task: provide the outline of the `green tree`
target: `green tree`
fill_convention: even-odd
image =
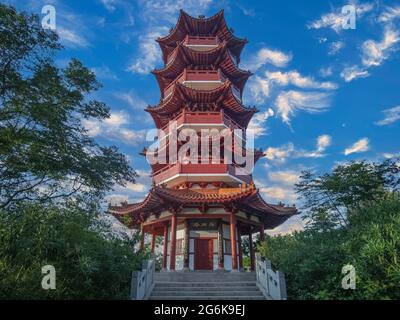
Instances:
[[[17,12],[14,8],[0,4],[0,196],[0,208],[16,205],[17,201],[44,201],[67,198],[78,193],[92,199],[101,196],[116,183],[123,185],[127,182],[134,182],[136,174],[129,166],[124,155],[118,152],[115,147],[102,147],[89,137],[81,122],[82,119],[102,120],[109,117],[109,109],[104,103],[85,98],[100,88],[94,74],[75,59],[71,60],[66,68],[56,68],[53,58],[61,47],[56,34],[49,30],[43,30],[40,25],[38,16]]]
[[[4,211],[0,210],[0,275],[0,299],[128,299],[132,270],[140,269],[142,260],[147,256],[145,252],[136,252],[132,249],[138,240],[138,236],[131,239],[121,234],[110,233],[110,227],[99,219],[97,206],[93,205],[90,210],[81,208],[74,203],[61,206],[26,203]],[[56,272],[56,290],[45,290],[41,287],[42,275],[41,268],[46,265],[54,265]]]

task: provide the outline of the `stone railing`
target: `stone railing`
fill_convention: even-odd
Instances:
[[[287,300],[286,285],[285,280],[284,273],[280,271],[274,271],[270,261],[266,259],[262,259],[259,253],[256,253],[256,274],[257,284],[260,289],[267,298],[271,298],[274,300]]]
[[[131,289],[131,293],[130,295],[132,300],[147,300],[152,292],[154,285],[155,261],[154,259],[150,259],[143,262],[142,267],[142,271],[132,271]]]

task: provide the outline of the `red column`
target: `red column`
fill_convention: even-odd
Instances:
[[[237,271],[238,267],[237,262],[237,250],[236,231],[236,217],[234,213],[233,212],[230,216],[230,231],[231,241],[232,267],[232,271]]]
[[[189,240],[190,235],[189,224],[188,220],[185,220],[185,237],[184,255],[184,268],[185,270],[189,270],[189,254],[190,238]]]
[[[171,220],[171,243],[170,262],[170,270],[175,270],[175,266],[176,248],[176,237],[177,223],[177,219],[176,214],[173,214]]]
[[[224,268],[224,245],[223,230],[223,226],[222,221],[219,221],[218,234],[218,270],[223,270]]]
[[[239,226],[237,230],[238,236],[238,241],[239,257],[239,269],[242,270],[243,268],[243,252],[242,247],[241,234]]]
[[[168,250],[167,252],[168,240],[168,226],[167,222],[164,226],[164,237],[163,252],[162,269],[165,270],[167,269],[167,258]]]
[[[260,227],[260,241],[264,241],[265,240],[264,227],[262,224]]]
[[[250,259],[251,267],[251,271],[253,271],[255,270],[254,265],[255,267],[255,260],[253,244],[252,233],[250,229],[249,234],[249,243]]]
[[[155,246],[156,239],[156,235],[153,230],[151,241],[151,253],[154,254]]]

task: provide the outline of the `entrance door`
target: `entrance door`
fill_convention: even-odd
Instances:
[[[211,239],[195,239],[195,244],[194,248],[195,254],[195,270],[213,270],[213,240]]]

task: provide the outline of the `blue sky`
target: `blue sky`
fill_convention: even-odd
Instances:
[[[59,0],[13,1],[1,1],[12,4],[19,9],[40,14],[44,4],[52,4],[56,9],[57,31],[65,48],[56,58],[58,66],[64,66],[71,57],[76,57],[95,72],[103,87],[95,96],[111,107],[111,118],[102,123],[88,122],[83,123],[98,143],[118,146],[141,176],[137,184],[115,190],[108,198],[114,201],[127,200],[131,202],[141,201],[150,186],[149,169],[145,159],[137,154],[146,144],[145,131],[154,127],[149,115],[143,111],[146,105],[157,105],[160,96],[156,80],[150,71],[162,66],[161,57],[155,38],[166,34],[175,23],[181,8],[193,16],[214,14],[221,9],[225,9],[225,18],[238,37],[246,37],[249,41],[242,54],[241,67],[252,71],[254,75],[245,88],[244,105],[259,107],[259,111],[251,125],[257,132],[256,146],[266,151],[267,157],[259,161],[253,175],[265,199],[270,202],[297,203],[293,188],[301,170],[308,169],[324,172],[343,162],[360,159],[376,161],[399,154],[400,118],[399,74],[400,70],[400,1],[341,1],[316,1],[296,0],[271,1],[159,0],[111,0],[63,1]],[[347,4],[357,5],[356,29],[344,30],[341,26],[340,9]],[[298,229],[300,219],[296,216],[274,232]]]

